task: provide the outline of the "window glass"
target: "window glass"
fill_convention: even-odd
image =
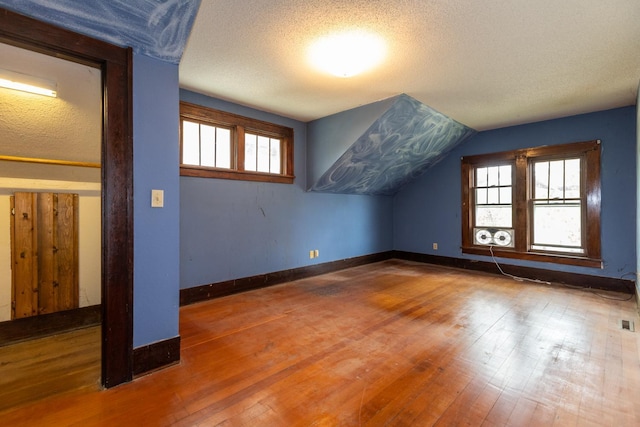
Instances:
[[[576,159],[565,159],[533,162],[533,167],[535,183],[535,194],[533,206],[533,237],[532,250],[556,251],[574,253],[584,253],[582,238],[582,213],[580,189],[580,158]]]
[[[187,121],[183,121],[183,151],[182,162],[183,164],[198,165],[200,164],[200,152],[199,129],[199,124],[197,123]]]
[[[270,141],[270,173],[280,173],[281,167],[280,141],[279,139],[271,138]]]
[[[220,168],[231,168],[231,133],[230,129],[222,128],[216,128],[216,166]]]
[[[247,133],[245,136],[245,170],[253,171],[257,171],[257,136],[252,134]]]
[[[581,142],[522,149],[492,154],[483,154],[462,157],[462,253],[492,255],[489,246],[502,257],[602,268],[600,230],[600,164],[601,148],[599,140]],[[508,236],[508,242],[500,240],[500,236]]]
[[[582,227],[581,214],[581,207],[579,202],[572,204],[535,204],[533,215],[534,219],[533,240],[532,248],[538,250],[560,251],[581,253],[583,252],[582,245],[581,231]]]
[[[180,101],[180,146],[181,154],[180,175],[185,176],[292,184],[294,179],[293,150],[293,129],[284,126]]]
[[[269,172],[270,170],[269,163],[270,159],[270,155],[269,138],[262,136],[258,136],[257,141],[257,171],[262,172]]]
[[[200,165],[205,166],[216,167],[216,158],[215,154],[216,142],[216,128],[211,126],[200,124],[200,140],[201,150],[200,161]]]
[[[511,165],[498,165],[496,166],[478,167],[475,174],[477,183],[475,191],[476,195],[475,224],[476,227],[499,227],[510,228],[512,225],[512,206]]]

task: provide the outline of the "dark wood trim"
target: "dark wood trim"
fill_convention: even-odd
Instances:
[[[505,264],[501,264],[503,271],[512,275],[529,279],[569,285],[584,288],[592,288],[633,294],[635,290],[635,281],[626,279],[605,277],[528,267]],[[482,261],[433,255],[399,251],[393,251],[393,258],[451,267],[486,272],[501,275],[496,263]]]
[[[102,69],[103,91],[102,192],[103,271],[102,276],[103,336],[102,343],[102,382],[104,386],[111,387],[132,379],[133,295],[133,187],[132,124],[132,54],[130,49],[125,49],[36,20],[4,9],[0,9],[0,41],[9,44]]]
[[[563,255],[554,255],[550,253],[534,252],[520,252],[494,246],[492,249],[495,256],[501,258],[508,258],[540,262],[549,262],[557,264],[571,265],[596,268],[602,268],[602,260],[583,257]],[[463,253],[491,256],[491,251],[488,246],[474,246],[470,247],[462,247]]]
[[[496,166],[510,161],[515,170],[513,176],[513,195],[512,226],[515,236],[515,246],[511,248],[494,247],[493,250],[502,257],[509,258],[597,268],[602,268],[600,232],[600,140],[579,142],[515,150],[503,152],[477,155],[463,157],[461,161],[461,177],[462,253],[490,255],[488,246],[475,244],[473,233],[475,224],[474,211],[475,202],[474,179],[473,174],[476,167],[490,165]],[[582,233],[585,255],[546,252],[531,249],[533,241],[532,221],[533,215],[533,204],[531,198],[533,191],[533,179],[530,160],[549,160],[574,156],[580,157],[583,189],[582,198],[583,207]]]
[[[392,259],[392,251],[379,253],[297,268],[221,282],[198,286],[180,290],[180,305],[182,306],[238,293],[262,288],[332,272],[348,268],[372,263]]]
[[[199,105],[180,101],[180,175],[184,176],[265,182],[289,184],[293,183],[295,178],[294,171],[294,132],[292,128]],[[233,145],[231,152],[231,169],[224,169],[202,166],[182,164],[182,123],[183,119],[204,124],[223,127],[231,130]],[[281,174],[250,171],[244,171],[244,153],[245,135],[246,131],[256,134],[281,139]]]
[[[143,375],[164,367],[178,363],[180,359],[180,336],[172,338],[133,349],[133,375],[138,376]]]
[[[100,305],[90,306],[47,314],[0,322],[0,347],[32,339],[39,338],[86,327],[99,325],[102,318],[102,310]]]
[[[286,184],[292,184],[295,178],[294,176],[289,176],[256,172],[249,171],[226,170],[203,167],[187,165],[180,165],[180,175],[185,176],[205,178],[212,178],[234,180],[238,180],[262,182],[266,182]]]

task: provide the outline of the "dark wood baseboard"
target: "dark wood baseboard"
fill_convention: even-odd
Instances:
[[[379,253],[330,262],[281,271],[243,278],[199,286],[180,290],[180,305],[182,306],[198,302],[242,292],[266,287],[332,272],[348,268],[386,260],[392,258],[392,251]]]
[[[597,276],[529,267],[519,266],[501,263],[501,266],[506,273],[516,276],[530,279],[562,284],[584,288],[589,288],[620,292],[631,294],[635,294],[635,282],[630,280]],[[393,251],[394,258],[438,265],[485,272],[497,274],[501,274],[495,263],[482,261],[400,251]]]
[[[143,375],[162,368],[178,363],[180,359],[180,336],[176,337],[133,349],[133,375],[138,376]]]
[[[0,347],[31,339],[44,337],[72,330],[101,324],[102,312],[101,304],[91,306],[42,315],[0,322]]]

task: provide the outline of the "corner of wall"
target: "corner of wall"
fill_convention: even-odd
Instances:
[[[640,165],[640,85],[640,79],[638,82],[638,87],[636,93],[636,304],[640,303],[640,274],[639,276],[640,268],[640,170],[638,166]],[[640,305],[638,308],[638,312],[640,315]]]

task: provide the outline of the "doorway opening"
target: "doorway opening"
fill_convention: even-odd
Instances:
[[[100,91],[102,95],[100,129],[100,205],[102,250],[100,254],[101,302],[102,326],[100,331],[101,343],[101,384],[108,388],[132,379],[133,310],[133,188],[132,129],[131,108],[132,55],[131,51],[5,10],[0,8],[0,43],[20,48],[92,67],[101,73]]]

